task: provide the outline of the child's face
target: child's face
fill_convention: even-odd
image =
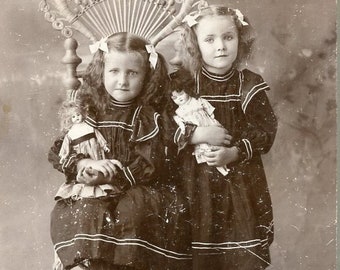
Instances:
[[[222,16],[210,15],[212,16],[207,16],[201,19],[197,25],[195,31],[204,66],[208,71],[219,74],[224,74],[231,69],[233,62],[236,60],[238,51],[238,34],[236,25],[231,16]]]
[[[120,102],[125,102],[130,101],[134,99],[140,94],[142,90],[146,66],[145,68],[143,57],[137,53],[132,53],[115,51],[111,51],[105,55],[104,80],[104,84],[107,92],[116,100]]]
[[[173,90],[172,95],[171,97],[175,104],[177,104],[179,106],[184,104],[188,101],[189,97],[189,95],[182,90],[183,91],[174,91]]]
[[[83,121],[83,117],[79,111],[78,110],[74,110],[74,111],[71,116],[71,119],[72,123],[76,124],[77,123],[81,123]]]

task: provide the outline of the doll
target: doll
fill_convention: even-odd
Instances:
[[[65,135],[62,146],[59,153],[61,165],[69,155],[73,149],[77,154],[81,153],[85,155],[89,155],[90,158],[97,160],[104,159],[105,155],[105,152],[110,152],[106,141],[100,132],[86,123],[84,120],[84,114],[78,105],[74,102],[65,102],[61,110],[61,117],[65,117],[65,119],[62,119],[62,128],[64,132],[68,132]]]
[[[64,167],[71,158],[70,156],[76,154],[82,154],[96,160],[101,160],[105,158],[105,153],[111,152],[108,145],[102,134],[95,128],[85,122],[85,111],[74,101],[67,101],[63,103],[59,113],[61,120],[61,126],[62,130],[65,134],[61,148],[59,152],[60,163]],[[55,197],[57,200],[63,198],[71,198],[76,199],[94,197],[100,197],[120,193],[120,189],[117,187],[109,184],[99,185],[87,185],[75,182],[76,183],[64,183],[59,189]],[[94,174],[98,173],[90,167],[84,168],[88,174]],[[117,160],[112,159],[112,163],[119,168],[122,167],[121,163]]]
[[[180,128],[184,131],[184,123],[191,123],[198,126],[210,126],[212,125],[221,126],[219,122],[214,118],[213,112],[215,108],[206,100],[203,98],[195,98],[191,96],[183,90],[177,90],[177,89],[172,91],[172,95],[171,97],[175,104],[179,107],[176,109],[174,119]],[[205,143],[195,145],[194,154],[198,164],[206,162],[206,159],[203,153],[211,151],[213,146]],[[221,167],[216,167],[219,172],[223,175],[227,175],[229,170],[226,166]]]

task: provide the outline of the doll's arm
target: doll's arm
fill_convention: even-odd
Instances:
[[[65,136],[59,152],[60,161],[59,161],[61,164],[64,163],[64,162],[69,155],[70,153],[70,144],[71,142],[69,136],[66,134]]]
[[[179,128],[180,128],[183,134],[185,131],[185,123],[183,119],[177,115],[176,115],[173,117]]]
[[[108,146],[108,143],[107,142],[101,133],[96,129],[94,129],[95,135],[99,144],[104,150],[105,152],[109,152],[110,150]]]
[[[63,163],[60,163],[60,160],[59,153],[64,139],[65,138],[61,137],[57,139],[56,140],[50,149],[48,153],[48,161],[52,164],[54,168],[61,172],[65,174],[66,180],[67,183],[76,180],[77,170],[77,165],[78,161],[87,157],[83,154],[78,154],[74,152],[71,151],[69,156],[67,157]]]
[[[197,99],[201,102],[202,106],[204,109],[213,120],[215,118],[214,113],[215,108],[205,99],[203,98],[199,98]]]

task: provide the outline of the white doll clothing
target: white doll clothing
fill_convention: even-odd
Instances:
[[[222,126],[214,117],[213,113],[215,109],[208,101],[203,98],[195,98],[191,97],[185,104],[179,106],[176,110],[176,114],[174,118],[180,128],[184,126],[183,122],[189,122],[198,126],[213,126],[211,125]],[[198,164],[206,162],[206,160],[204,156],[204,152],[211,151],[211,145],[205,143],[203,144],[199,144],[195,145],[195,149],[193,153],[196,158]],[[216,167],[219,172],[224,176],[228,174],[229,169],[225,166],[221,167]]]
[[[191,97],[186,103],[180,106],[176,109],[176,115],[183,119],[186,122],[190,122],[198,126],[203,126],[220,125],[220,124],[215,118],[214,120],[214,116],[213,112],[215,108],[206,100],[202,98],[198,98],[196,99]]]
[[[65,136],[59,154],[61,164],[63,164],[66,158],[67,158],[73,149],[77,154],[81,153],[87,155],[94,160],[98,160],[105,159],[105,150],[107,147],[107,142],[99,131],[88,124],[84,122],[73,125],[69,131]],[[95,198],[117,194],[121,192],[119,188],[115,186],[107,184],[91,186],[79,183],[63,183],[60,187],[55,196],[56,200],[72,198],[74,201],[83,198]]]
[[[104,138],[100,132],[86,123],[82,122],[73,126],[65,136],[62,146],[59,153],[60,159],[61,157],[60,163],[63,163],[70,153],[72,148],[77,154],[81,153],[89,156],[91,159],[96,160],[105,159],[105,154],[104,150],[107,144],[106,140]]]
[[[78,200],[84,198],[96,198],[108,196],[113,196],[117,195],[121,193],[121,190],[116,186],[108,184],[97,185],[95,186],[91,186],[81,183],[63,183],[58,190],[55,196],[55,200],[69,199],[69,198],[73,200]]]

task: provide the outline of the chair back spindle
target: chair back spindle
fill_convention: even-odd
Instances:
[[[81,82],[78,78],[77,71],[77,66],[82,62],[81,58],[77,55],[76,50],[78,46],[78,45],[77,41],[73,38],[67,38],[64,43],[65,53],[64,57],[63,57],[61,62],[65,65],[66,69],[66,71],[65,75],[63,79],[63,83],[67,90],[68,89],[73,89],[75,90],[79,88],[81,84]]]

